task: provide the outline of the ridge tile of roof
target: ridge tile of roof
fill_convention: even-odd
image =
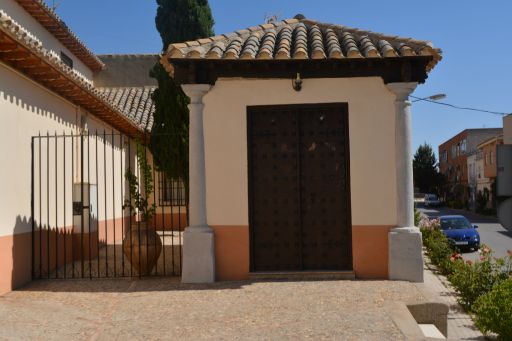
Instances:
[[[165,67],[165,59],[229,59],[233,60],[252,59],[272,59],[276,60],[291,59],[330,59],[353,58],[389,58],[423,56],[432,56],[432,60],[427,67],[428,72],[442,59],[442,51],[434,47],[432,43],[428,41],[390,35],[338,25],[323,23],[308,19],[288,19],[256,26],[215,37],[215,39],[204,39],[168,45],[163,62]]]
[[[42,0],[16,0],[17,3],[24,8],[27,13],[28,13],[44,27],[67,48],[79,59],[92,70],[95,72],[102,70],[104,65],[98,57],[74,34],[60,17]]]

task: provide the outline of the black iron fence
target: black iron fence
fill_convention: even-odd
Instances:
[[[31,204],[32,226],[32,278],[94,278],[144,276],[177,276],[181,275],[182,253],[182,233],[187,224],[185,190],[181,181],[167,178],[155,169],[152,156],[147,147],[127,136],[117,133],[104,131],[92,133],[40,135],[32,137],[32,200]],[[141,166],[141,155],[147,162],[147,167]]]

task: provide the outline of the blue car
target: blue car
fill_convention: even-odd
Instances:
[[[447,215],[439,217],[441,229],[448,239],[451,244],[462,250],[478,250],[480,246],[480,236],[477,230],[478,226],[470,223],[467,218],[461,215]]]

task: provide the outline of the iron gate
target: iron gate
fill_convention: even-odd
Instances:
[[[348,104],[336,104],[302,105],[258,106],[248,108],[249,182],[249,199],[251,246],[251,271],[329,270],[352,270],[351,218],[348,133]]]
[[[151,154],[145,145],[127,136],[117,133],[104,131],[92,133],[40,135],[32,137],[32,200],[31,204],[32,226],[32,275],[33,279],[46,278],[97,278],[143,276],[181,276],[182,252],[182,233],[187,224],[187,217],[185,189],[181,181],[167,178],[155,169]],[[142,212],[133,206],[134,198],[130,189],[129,174],[135,176],[141,196],[153,210],[150,217],[143,219]],[[143,170],[137,156],[137,150],[147,163],[146,173],[152,178],[153,191],[146,190],[141,177]],[[140,259],[147,259],[147,266],[142,268]],[[148,259],[155,258],[155,265],[150,265]],[[159,243],[161,252],[155,251]]]

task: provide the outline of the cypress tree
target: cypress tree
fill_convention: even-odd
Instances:
[[[437,192],[442,184],[442,177],[437,169],[438,163],[432,148],[429,144],[425,143],[419,146],[414,156],[413,162],[414,182],[415,187],[419,188],[420,192],[427,193],[433,193]]]
[[[158,81],[158,86],[153,95],[155,106],[154,121],[149,146],[154,158],[155,165],[158,170],[164,173],[167,179],[181,179],[185,185],[188,204],[188,191],[189,169],[188,162],[189,134],[189,113],[188,108],[189,100],[182,90],[167,73],[159,61],[149,74]],[[207,0],[157,0],[158,7],[155,22],[162,40],[162,51],[166,50],[169,44],[188,41],[213,36],[213,27],[214,23],[209,5]]]

